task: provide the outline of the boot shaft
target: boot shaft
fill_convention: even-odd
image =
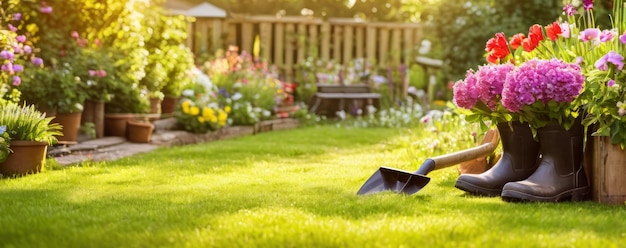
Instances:
[[[515,121],[517,122],[503,123],[499,123],[497,126],[501,139],[503,151],[503,158],[509,158],[512,162],[512,166],[514,170],[533,170],[536,168],[539,157],[540,146],[538,141],[534,139],[532,132],[528,124]]]
[[[583,158],[583,129],[581,123],[576,123],[567,131],[563,126],[556,124],[550,124],[537,130],[538,135],[540,142],[540,149],[543,161],[550,161],[554,163],[557,174],[564,176],[577,172],[582,166]]]

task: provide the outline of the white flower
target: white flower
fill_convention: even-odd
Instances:
[[[234,100],[238,100],[242,98],[243,97],[241,93],[237,92],[234,94],[233,94],[231,98]]]

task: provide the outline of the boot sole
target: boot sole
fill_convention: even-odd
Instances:
[[[502,191],[501,189],[493,189],[481,187],[473,184],[462,181],[457,180],[455,184],[455,187],[464,191],[472,195],[478,196],[491,197],[496,197],[501,195]]]
[[[546,197],[540,196],[531,195],[526,193],[516,191],[508,190],[503,190],[501,196],[504,201],[509,202],[551,202],[574,201],[583,201],[587,200],[591,192],[590,187],[586,186],[587,187],[576,188],[571,190],[565,191],[555,196]]]

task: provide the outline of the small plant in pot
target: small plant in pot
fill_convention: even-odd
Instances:
[[[54,117],[47,117],[42,113],[36,110],[35,105],[22,105],[10,102],[0,104],[0,132],[0,174],[7,176],[21,175],[40,172],[44,165],[47,146],[55,144],[57,140],[56,136],[61,135],[61,126],[57,123],[51,122]]]

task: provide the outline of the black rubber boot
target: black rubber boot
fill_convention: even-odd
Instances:
[[[521,181],[508,183],[503,187],[502,198],[506,201],[556,202],[564,200],[580,201],[587,199],[591,191],[583,166],[583,129],[579,122],[569,130],[565,130],[561,125],[551,125],[538,129],[538,134],[542,156],[541,161],[536,171],[528,179]]]
[[[481,174],[463,174],[459,176],[454,186],[471,194],[483,196],[500,196],[504,185],[509,182],[518,181],[528,178],[536,169],[538,164],[539,144],[533,137],[530,127],[526,124],[518,122],[512,122],[510,127],[508,123],[500,123],[497,125],[502,143],[503,153],[500,159],[492,168]]]

